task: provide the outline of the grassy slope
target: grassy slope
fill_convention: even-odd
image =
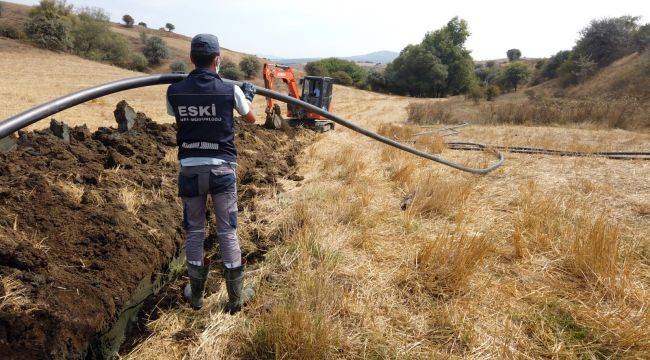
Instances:
[[[0,38],[0,118],[4,118],[44,102],[84,88],[128,77],[138,76],[143,74],[100,63],[94,62],[70,55],[42,50],[11,40]],[[119,93],[95,100],[55,115],[56,118],[67,122],[71,125],[86,123],[92,128],[115,125],[115,121],[112,113],[117,102],[125,98],[139,111],[144,111],[159,121],[172,122],[173,118],[167,116],[164,98],[165,86],[156,86]],[[45,119],[39,126],[47,126]]]
[[[18,27],[22,27],[27,16],[30,6],[8,2],[0,1],[3,7],[2,17],[0,17],[0,23],[12,25]]]
[[[183,61],[190,65],[189,52],[191,38],[180,34],[154,29],[142,28],[138,26],[131,28],[127,28],[119,24],[112,24],[112,30],[126,37],[129,41],[134,52],[140,52],[143,45],[140,39],[140,33],[144,31],[150,36],[158,36],[162,38],[168,46],[170,50],[170,58],[165,60],[159,65],[148,71],[154,73],[168,72],[170,64],[176,61]],[[30,6],[6,2],[1,2],[6,12],[0,19],[0,23],[9,24],[21,28],[28,16]],[[221,47],[222,58],[238,63],[247,54]],[[265,60],[259,58],[260,62]]]
[[[160,36],[166,43],[170,50],[170,58],[165,60],[160,65],[150,70],[153,72],[165,72],[169,71],[169,64],[179,60],[190,64],[189,54],[191,37],[159,30],[145,29],[139,27],[127,28],[118,24],[113,24],[112,30],[127,37],[131,43],[134,51],[141,51],[142,44],[140,40],[140,32],[145,31],[150,36]],[[246,54],[221,47],[221,54],[224,59],[238,63]]]

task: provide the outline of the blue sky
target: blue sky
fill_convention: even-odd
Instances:
[[[467,44],[476,60],[503,58],[508,48],[518,47],[526,57],[546,57],[560,50],[569,48],[574,44],[579,32],[592,19],[608,16],[641,15],[644,22],[650,21],[650,1],[624,0],[591,1],[555,0],[519,1],[479,1],[459,0],[443,2],[403,0],[399,1],[333,0],[315,2],[292,0],[220,0],[214,1],[130,0],[68,0],[74,6],[97,6],[108,11],[115,22],[127,13],[157,29],[167,22],[175,24],[177,31],[190,36],[200,32],[216,33],[224,47],[244,52],[282,57],[312,57],[357,55],[379,50],[400,51],[406,44],[419,42],[426,32],[439,28],[455,15],[468,21],[472,34]],[[36,4],[34,0],[12,0],[27,4]]]

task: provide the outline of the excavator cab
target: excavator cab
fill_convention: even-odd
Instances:
[[[327,77],[306,76],[302,81],[302,93],[301,100],[307,102],[324,110],[329,111],[329,109],[332,97],[332,89],[333,83],[331,78]]]
[[[291,67],[265,63],[263,69],[263,75],[266,89],[273,90],[275,78],[282,81],[287,85],[289,96],[301,100],[318,107],[326,111],[330,110],[332,98],[332,79],[328,77],[307,76],[299,81],[303,91],[299,92],[298,83]],[[266,118],[265,127],[273,129],[280,129],[287,126],[308,128],[319,132],[323,132],[334,129],[334,123],[315,113],[308,111],[301,107],[289,103],[287,107],[286,118],[282,116],[282,110],[279,104],[273,102],[273,99],[267,97]]]

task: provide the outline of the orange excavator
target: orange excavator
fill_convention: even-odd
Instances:
[[[292,67],[265,63],[263,67],[263,75],[266,89],[273,90],[273,84],[275,79],[280,79],[287,85],[289,92],[289,96],[296,98],[323,109],[329,111],[331,103],[333,83],[330,77],[307,76],[300,80],[300,84],[303,92],[299,93],[298,86]],[[289,104],[287,106],[287,118],[283,117],[279,104],[274,104],[273,99],[267,97],[266,118],[265,127],[273,129],[280,129],[287,126],[308,128],[320,132],[330,131],[334,129],[334,123],[317,114],[307,111],[300,107]]]

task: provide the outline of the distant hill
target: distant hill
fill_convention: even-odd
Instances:
[[[337,57],[342,59],[349,60],[357,62],[386,64],[394,60],[399,54],[399,53],[391,51],[387,51],[378,51],[367,54],[361,55],[342,57]],[[315,57],[311,58],[300,58],[284,59],[280,58],[270,59],[278,63],[289,65],[300,64],[304,64],[309,62],[316,61],[324,58],[322,57]]]
[[[363,55],[352,56],[344,58],[347,60],[351,60],[357,62],[369,62],[374,63],[387,64],[393,61],[399,54],[398,52],[383,50],[385,51],[378,51]]]

